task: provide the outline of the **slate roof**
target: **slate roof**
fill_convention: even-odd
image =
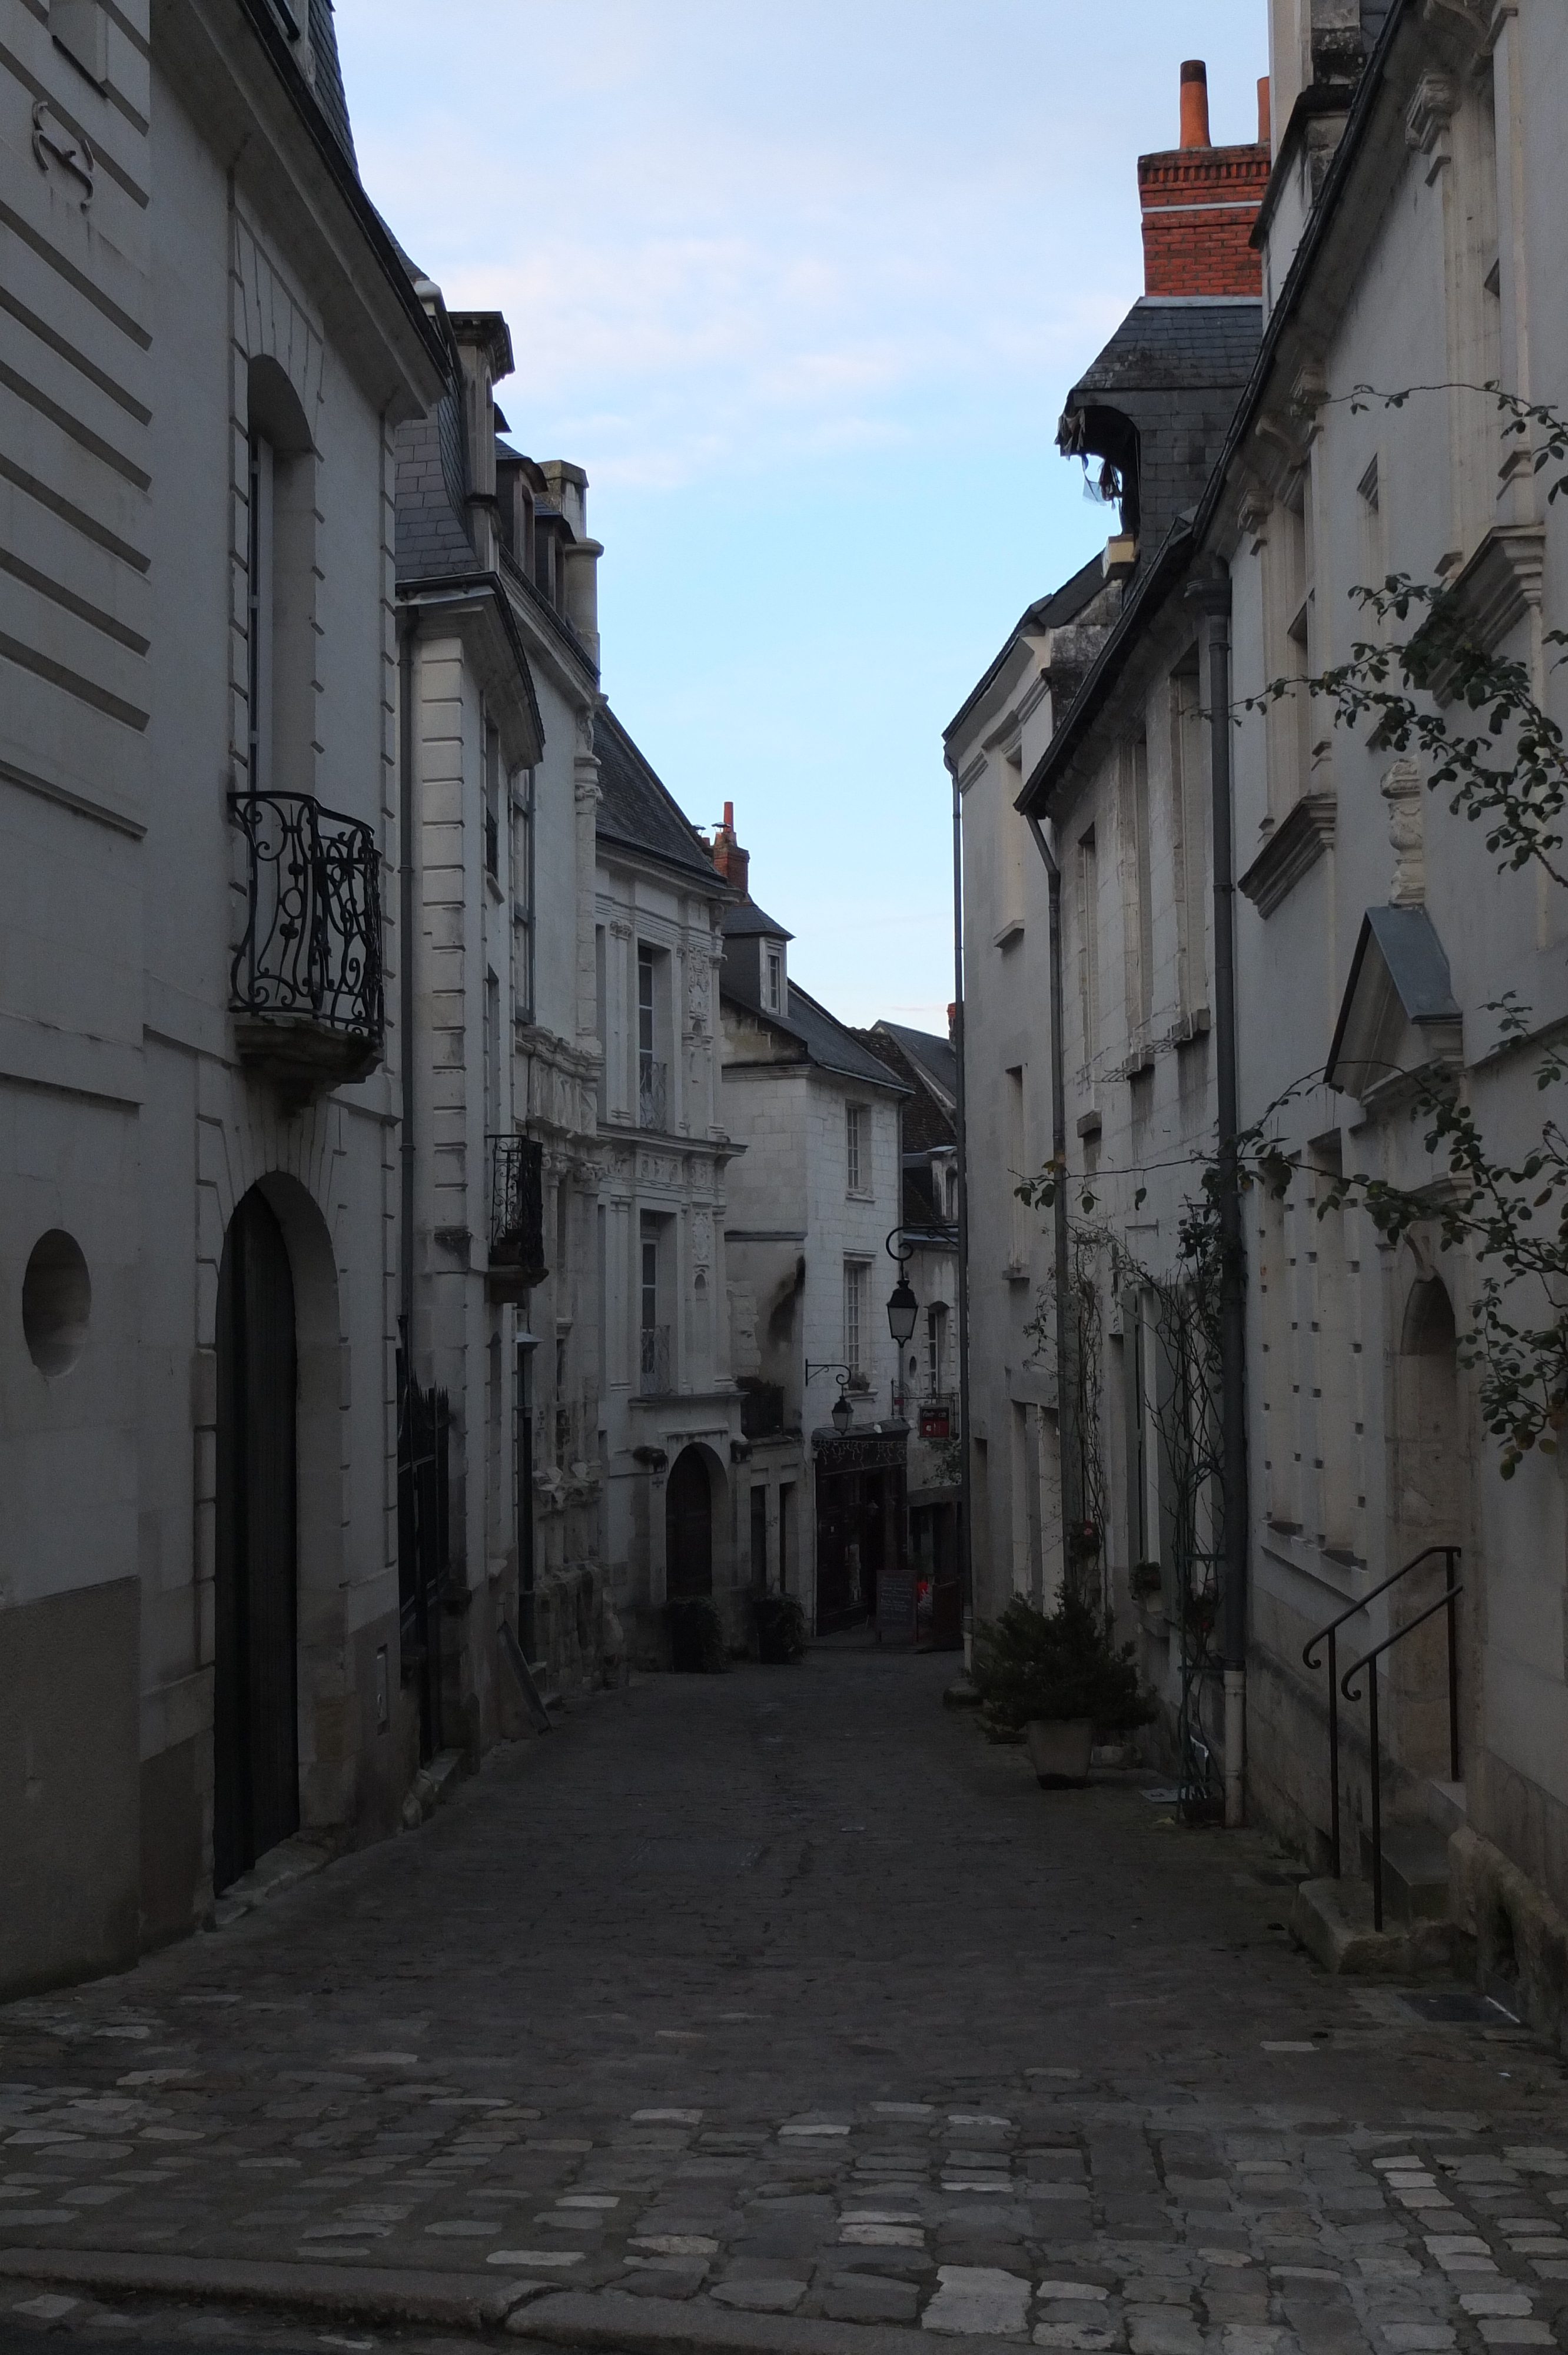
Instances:
[[[720,898],[729,888],[717,873],[696,830],[613,714],[605,707],[596,715],[594,747],[599,762],[600,799],[595,828],[599,838],[638,852],[686,875]]]
[[[958,1078],[958,1059],[951,1039],[883,1021],[874,1026],[877,1030],[885,1032],[897,1045],[919,1074],[949,1106],[956,1103]]]
[[[309,32],[314,64],[314,95],[318,108],[357,176],[357,164],[336,41],[332,0],[309,0]]]
[[[1081,449],[1116,461],[1124,479],[1123,526],[1148,549],[1163,541],[1179,512],[1195,505],[1224,445],[1236,406],[1257,356],[1262,334],[1262,304],[1252,299],[1141,297],[1066,398],[1057,441],[1070,455]]]
[[[429,416],[406,421],[397,429],[396,563],[398,581],[472,576],[479,561],[464,523],[466,471],[461,404],[450,386]]]
[[[911,1094],[908,1085],[868,1050],[855,1034],[836,1020],[825,1008],[792,980],[789,983],[789,1015],[761,1010],[753,1001],[721,986],[722,994],[730,996],[768,1028],[796,1040],[803,1049],[806,1059],[819,1068],[896,1094]]]
[[[734,937],[764,936],[789,941],[796,937],[788,929],[768,915],[748,898],[726,911],[723,928],[726,935]]]

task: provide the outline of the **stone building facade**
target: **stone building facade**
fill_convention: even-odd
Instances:
[[[1285,1175],[1239,1199],[1245,1261],[1240,1445],[1224,1445],[1210,1486],[1210,1545],[1201,1637],[1167,1625],[1202,1753],[1182,1759],[1184,1788],[1268,1819],[1319,1868],[1337,1828],[1348,1874],[1370,1860],[1370,1787],[1375,1767],[1387,1825],[1385,1875],[1396,1909],[1436,1911],[1531,2019],[1559,2027],[1568,1968],[1568,1679],[1560,1638],[1568,1547],[1562,1483],[1552,1457],[1531,1453],[1510,1481],[1462,1345],[1483,1273],[1466,1248],[1440,1249],[1446,1178],[1415,1113],[1424,1077],[1473,1109],[1490,1150],[1514,1161],[1542,1124],[1535,1062],[1567,1017],[1563,999],[1563,889],[1536,867],[1500,871],[1431,766],[1361,728],[1333,728],[1302,692],[1263,695],[1268,681],[1317,677],[1370,634],[1355,591],[1396,571],[1443,584],[1446,617],[1478,653],[1510,656],[1554,719],[1563,684],[1545,655],[1563,593],[1561,513],[1535,464],[1539,429],[1521,438],[1484,389],[1489,380],[1527,400],[1557,382],[1564,338],[1551,227],[1562,207],[1563,155],[1555,126],[1568,69],[1560,15],[1532,0],[1432,7],[1272,0],[1272,168],[1249,246],[1257,258],[1260,340],[1195,479],[1153,532],[1113,419],[1068,427],[1067,448],[1105,456],[1119,500],[1119,611],[1050,727],[1047,743],[1022,763],[1018,805],[1062,875],[1063,948],[1057,998],[1068,1043],[1055,1111],[1075,1198],[1081,1183],[1128,1264],[1157,1268],[1180,1205],[1213,1162],[1218,1124],[1265,1120]],[[1157,1348],[1138,1284],[1105,1286],[1101,1392],[1107,1566],[1157,1662],[1151,1621],[1173,1621]],[[1340,1700],[1339,1772],[1331,1772],[1324,1654],[1303,1659],[1309,1638],[1337,1619],[1340,1663],[1387,1645],[1371,1669],[1381,1705],[1374,1749],[1364,1680]],[[1333,1182],[1385,1178],[1431,1203],[1397,1246]],[[1314,1884],[1298,1901],[1298,1927],[1326,1956],[1358,1913],[1345,1883]],[[1457,1780],[1450,1753],[1445,1582],[1463,1585],[1457,1609]],[[1072,1030],[1097,1013],[1104,1054],[1074,1066]],[[1434,709],[1451,690],[1440,662],[1425,674]],[[1523,1015],[1516,1042],[1498,1015],[1511,992]],[[984,1107],[999,1091],[971,1068],[971,1100]],[[1091,408],[1118,405],[1102,367]],[[1224,1093],[1226,1058],[1236,1077],[1234,1114]]]
[[[898,1357],[884,1306],[896,1273],[885,1246],[902,1222],[901,1109],[909,1087],[789,976],[789,931],[750,899],[748,864],[727,810],[715,852],[741,897],[726,913],[722,983],[724,1120],[741,1154],[731,1171],[726,1239],[736,1336],[734,1369],[747,1391],[752,1577],[759,1590],[780,1588],[798,1596],[817,1632],[858,1624],[890,1604],[907,1575],[907,1436]],[[832,1420],[841,1392],[850,1419],[842,1431]]]
[[[602,1075],[598,1113],[601,1179],[597,1211],[604,1365],[599,1454],[604,1466],[607,1574],[640,1658],[655,1664],[668,1657],[662,1606],[672,1598],[711,1595],[729,1645],[749,1640],[748,1563],[738,1519],[743,1406],[731,1372],[725,1226],[732,1146],[721,1095],[717,994],[724,911],[732,895],[703,841],[611,712],[601,706],[594,726],[599,780],[595,961]]]
[[[0,1451],[9,1507],[0,1547],[0,1984],[9,1991],[110,1967],[190,1928],[262,1850],[297,1832],[332,1845],[395,1823],[415,1738],[398,1687],[395,1387],[398,932],[382,884],[397,862],[391,437],[440,391],[442,358],[395,250],[358,185],[327,6],[314,0],[291,38],[268,0],[116,6],[14,6],[0,80],[11,137],[5,259],[6,616],[0,658],[0,815],[5,858]]]

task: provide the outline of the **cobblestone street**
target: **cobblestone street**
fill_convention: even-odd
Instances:
[[[1546,2344],[1568,2309],[1568,2126],[1557,2060],[1472,1996],[1325,1980],[1284,1934],[1293,1873],[1259,1836],[1181,1830],[1141,1777],[1107,1774],[1084,1794],[1041,1793],[1021,1752],[991,1749],[939,1700],[954,1662],[818,1647],[802,1668],[650,1679],[569,1711],[553,1737],[500,1753],[424,1830],[342,1861],[228,1929],[177,1946],[125,1977],[0,2011],[0,2345],[57,2331],[208,2340],[217,2325],[187,2302],[209,2295],[231,2317],[226,2339],[358,2348],[492,2327],[577,2346],[885,2350],[906,2328],[1132,2355],[1324,2355]]]

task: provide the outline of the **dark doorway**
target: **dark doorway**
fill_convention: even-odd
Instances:
[[[297,1375],[293,1284],[282,1230],[260,1192],[251,1189],[230,1220],[219,1275],[217,1326],[217,1386],[214,1740],[214,1887],[220,1891],[300,1826],[297,1712],[297,1516],[295,1439]]]
[[[677,1457],[670,1472],[666,1490],[666,1591],[670,1597],[705,1595],[712,1593],[712,1502],[709,1472],[700,1450],[690,1446]]]
[[[819,1437],[815,1443],[817,1523],[816,1625],[819,1634],[851,1626],[876,1618],[879,1579],[904,1573],[907,1567],[906,1439],[854,1434],[843,1439]]]

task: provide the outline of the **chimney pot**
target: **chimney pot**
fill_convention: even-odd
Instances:
[[[734,821],[734,805],[733,801],[726,800],[724,805],[723,813],[723,823],[726,830],[733,830]]]
[[[1257,80],[1258,144],[1267,146],[1271,144],[1271,100],[1269,77],[1264,76]]]
[[[1206,74],[1206,64],[1202,60],[1182,61],[1180,71],[1180,144],[1181,148],[1207,148],[1211,145]]]

